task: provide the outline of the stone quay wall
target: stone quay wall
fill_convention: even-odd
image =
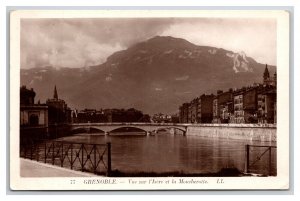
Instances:
[[[273,142],[277,142],[277,129],[276,125],[272,124],[256,125],[258,124],[199,124],[195,125],[191,124],[192,125],[188,125],[186,135],[191,135],[205,137],[218,138],[233,139],[257,141]]]

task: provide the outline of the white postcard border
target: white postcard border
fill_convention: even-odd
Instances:
[[[11,13],[10,40],[10,127],[10,186],[12,190],[146,190],[150,190],[203,189],[289,189],[289,57],[289,14],[287,11],[271,10],[233,10],[185,10],[167,10],[163,11],[159,10],[105,10],[97,11],[91,10],[87,11],[79,10],[44,10],[40,11],[36,10],[31,11],[28,10],[24,11],[15,11]],[[277,169],[278,173],[276,177],[225,177],[221,178],[209,177],[196,177],[190,178],[186,177],[182,178],[172,177],[165,178],[161,177],[155,178],[107,178],[103,177],[77,178],[28,178],[20,177],[19,138],[19,101],[20,73],[20,18],[95,18],[97,17],[169,17],[186,17],[229,18],[277,18],[277,67],[278,89],[277,97],[278,117],[277,132]],[[117,184],[91,184],[87,181],[92,179],[109,180],[117,179]],[[189,180],[193,179],[199,181],[206,180],[208,184],[201,183],[193,184],[180,184],[179,179]],[[163,182],[159,184],[151,184],[151,179]],[[176,183],[171,182],[176,179]],[[132,183],[137,180],[137,184]],[[146,184],[142,183],[146,180]]]

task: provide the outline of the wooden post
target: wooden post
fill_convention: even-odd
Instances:
[[[111,170],[111,144],[109,141],[107,144],[108,153],[107,162],[108,163],[107,176],[110,176]]]

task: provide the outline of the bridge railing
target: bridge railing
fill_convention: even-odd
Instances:
[[[94,144],[82,143],[67,141],[37,141],[29,143],[20,145],[20,157],[29,159],[62,167],[69,168],[75,170],[97,174],[105,175],[109,176],[111,172],[111,143],[101,144]]]
[[[72,123],[70,124],[74,126],[87,125],[117,125],[115,126],[122,125],[139,125],[156,126],[186,126],[191,124],[175,123],[155,123],[139,122],[110,122],[100,123],[92,122],[88,122],[86,123]]]
[[[251,145],[247,145],[249,144],[245,145],[245,173],[254,173],[272,176],[276,176],[277,174],[277,155],[276,150],[277,152],[277,146],[271,146]]]

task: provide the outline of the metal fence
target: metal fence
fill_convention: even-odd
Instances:
[[[67,141],[45,141],[41,142],[33,142],[20,145],[20,157],[38,161],[62,167],[71,168],[69,169],[75,170],[94,173],[95,174],[103,174],[109,176],[111,172],[111,143],[101,144],[92,144],[82,143]]]
[[[254,173],[269,176],[276,176],[277,174],[277,146],[271,146],[251,145],[245,145],[245,173]]]

